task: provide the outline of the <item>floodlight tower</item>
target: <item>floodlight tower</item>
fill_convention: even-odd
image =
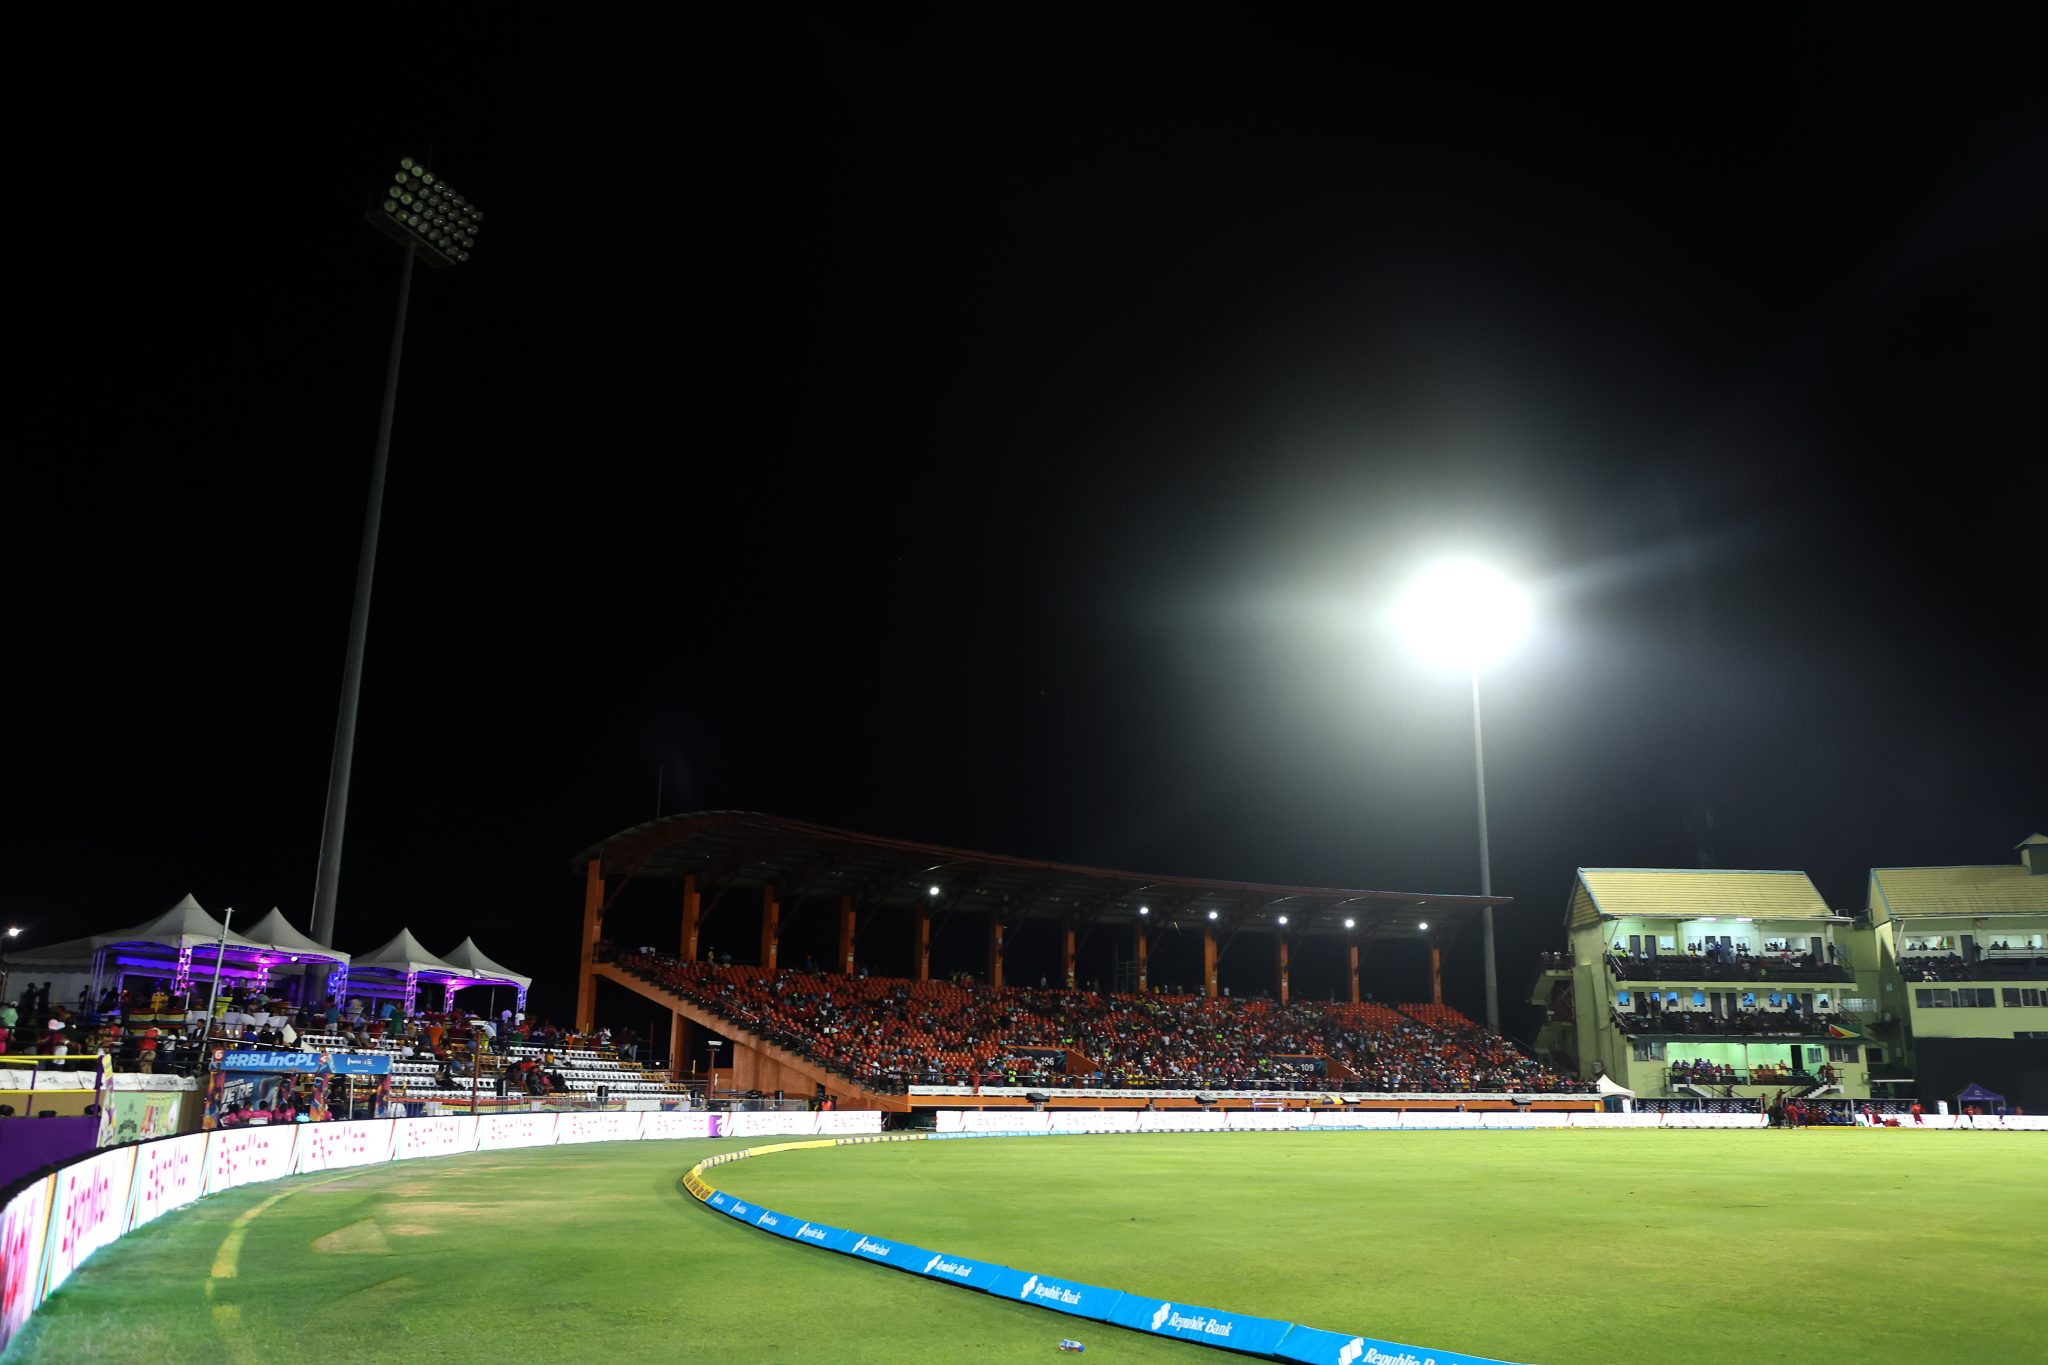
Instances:
[[[1440,669],[1469,673],[1473,718],[1481,896],[1492,896],[1479,679],[1481,668],[1506,654],[1528,630],[1529,608],[1526,593],[1495,569],[1470,561],[1456,560],[1434,566],[1417,579],[1395,609],[1396,626],[1413,652]],[[1482,907],[1482,921],[1487,1025],[1492,1032],[1500,1031],[1493,907]]]
[[[372,196],[366,217],[371,224],[405,248],[362,537],[318,864],[311,936],[324,946],[333,946],[335,911],[363,660],[392,427],[415,257],[424,259],[430,267],[446,268],[467,262],[484,217],[479,209],[414,158],[404,157],[384,190]]]

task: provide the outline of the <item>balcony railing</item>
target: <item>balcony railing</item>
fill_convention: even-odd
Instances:
[[[1946,957],[1906,956],[1899,960],[1900,973],[1908,983],[1927,982],[1962,983],[1980,981],[2048,980],[2048,957],[1984,956],[1974,964],[1954,955]]]
[[[1776,983],[1783,984],[1851,983],[1855,978],[1845,965],[1823,962],[1811,955],[1744,955],[1719,959],[1696,955],[1608,955],[1608,971],[1619,981]]]
[[[1839,1016],[1774,1013],[1753,1013],[1722,1017],[1703,1012],[1693,1013],[1667,1011],[1655,1014],[1616,1013],[1611,1017],[1617,1029],[1628,1036],[1751,1037],[1822,1040],[1831,1039],[1830,1026]]]

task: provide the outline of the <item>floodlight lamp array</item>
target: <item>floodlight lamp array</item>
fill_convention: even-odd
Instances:
[[[375,198],[369,216],[372,222],[396,240],[416,247],[431,265],[444,267],[467,262],[484,217],[478,208],[415,159],[405,156],[382,194]]]

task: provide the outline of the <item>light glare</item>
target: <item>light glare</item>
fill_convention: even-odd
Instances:
[[[1431,666],[1463,672],[1474,671],[1502,657],[1528,632],[1530,610],[1526,594],[1497,570],[1472,560],[1451,560],[1430,567],[1410,587],[1394,609],[1394,624],[1410,650]]]

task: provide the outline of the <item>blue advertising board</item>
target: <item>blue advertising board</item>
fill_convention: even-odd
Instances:
[[[783,1228],[777,1230],[793,1240],[837,1252],[844,1252],[853,1235],[844,1229],[800,1220],[793,1223],[785,1218]]]
[[[327,1072],[337,1075],[382,1075],[391,1072],[391,1059],[388,1055],[285,1051],[244,1050],[224,1052],[219,1069],[229,1071],[294,1072]]]
[[[1117,1304],[1124,1296],[1122,1291],[1007,1268],[1003,1268],[987,1291],[993,1296],[1015,1300],[1075,1316],[1100,1321],[1109,1319]]]
[[[727,1212],[733,1200],[730,1195],[722,1191],[713,1190],[705,1202],[721,1213]]]
[[[847,1254],[889,1265],[895,1268],[915,1273],[921,1273],[923,1266],[937,1254],[927,1249],[903,1242],[876,1238],[860,1233],[851,1233],[842,1250]]]
[[[1007,1267],[942,1253],[933,1253],[922,1265],[914,1267],[920,1274],[986,1292]]]
[[[1279,1359],[1304,1365],[1503,1365],[1495,1360],[1455,1352],[1405,1345],[1295,1325],[1287,1332],[1274,1353]]]
[[[1249,1315],[1144,1297],[1127,1292],[1111,1312],[1109,1322],[1137,1330],[1256,1355],[1271,1355],[1293,1324]]]

